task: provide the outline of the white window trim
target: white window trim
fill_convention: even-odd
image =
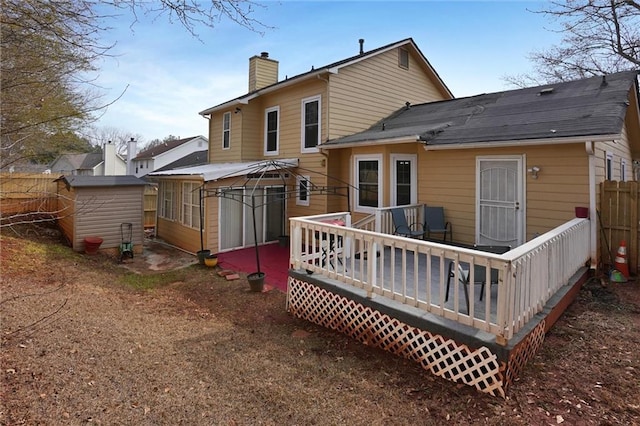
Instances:
[[[279,155],[279,147],[280,125],[280,106],[276,106],[265,109],[264,120],[264,156],[274,156]],[[273,111],[277,111],[277,120],[276,143],[276,151],[268,151],[267,148],[268,115],[268,114]]]
[[[231,122],[232,118],[231,116],[231,112],[226,112],[223,114],[222,121],[222,150],[226,150],[230,149],[231,135]],[[225,147],[225,133],[228,133],[228,146]],[[229,128],[225,129],[225,118],[228,117]]]
[[[301,153],[315,153],[319,152],[318,146],[320,145],[321,141],[322,119],[321,121],[322,111],[321,95],[314,96],[302,99],[301,104]],[[305,138],[306,134],[305,129],[306,124],[305,119],[306,116],[305,111],[305,107],[307,103],[315,102],[316,100],[318,103],[318,133],[317,137],[318,143],[315,148],[307,148],[305,145]]]
[[[382,207],[384,190],[383,185],[383,158],[382,154],[374,154],[370,155],[355,155],[353,158],[353,173],[354,191],[355,193],[353,198],[354,206],[354,211],[358,212],[369,213],[374,213],[377,207],[362,206],[360,205],[359,194],[359,170],[358,165],[360,161],[378,161],[378,187],[379,197],[378,208]]]
[[[411,165],[410,188],[411,191],[410,196],[410,204],[417,204],[417,154],[391,154],[390,157],[391,165],[390,188],[390,206],[396,206],[397,186],[397,161],[409,161]]]
[[[198,215],[200,214],[200,207],[199,203],[195,204],[191,202],[187,203],[185,202],[185,197],[188,192],[189,198],[192,202],[193,191],[199,187],[200,183],[198,182],[189,181],[187,182],[182,182],[181,188],[182,192],[179,204],[180,208],[179,215],[180,213],[180,222],[183,226],[195,229],[200,229],[200,220],[199,215],[198,218],[198,223],[195,224],[187,222],[184,212],[184,208],[185,204],[188,204],[191,208],[192,211],[195,207],[198,211]],[[193,218],[191,214],[190,219]]]
[[[613,178],[613,153],[609,151],[606,151],[605,156],[605,180],[612,180]]]
[[[627,163],[625,158],[621,158],[620,163],[620,181],[626,181],[626,175]]]
[[[160,206],[159,217],[169,221],[176,221],[177,217],[176,209],[177,209],[176,203],[178,184],[178,182],[172,181],[162,181],[162,189],[159,195],[160,202]],[[168,187],[171,187],[171,198],[169,203],[171,212],[167,212],[167,209],[165,205],[165,201]]]
[[[303,176],[298,176],[296,179],[296,204],[303,206],[309,206],[310,202],[310,191],[311,181],[310,176],[305,175]],[[306,200],[302,200],[300,197],[300,184],[302,180],[305,180],[307,183]]]

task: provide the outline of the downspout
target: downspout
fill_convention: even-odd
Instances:
[[[595,164],[596,159],[595,156],[594,143],[588,140],[585,144],[585,149],[588,156],[589,182],[589,217],[591,218],[590,223],[590,246],[591,269],[597,269],[597,229],[598,221],[596,220],[598,216],[596,209],[596,187]]]

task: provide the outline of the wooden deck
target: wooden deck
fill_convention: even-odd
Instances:
[[[292,219],[291,269],[289,273],[287,308],[294,315],[347,334],[366,344],[377,346],[420,363],[425,369],[450,380],[470,385],[493,395],[505,396],[509,385],[529,359],[533,357],[542,344],[546,331],[573,299],[590,272],[586,267],[589,232],[587,219],[576,219],[522,246],[503,254],[490,253],[469,248],[415,240],[350,227],[350,217],[343,215],[345,227],[328,224],[318,217]],[[481,282],[492,280],[495,284],[485,285],[481,300]],[[468,272],[471,285],[464,284],[462,279]],[[446,297],[447,279],[451,284]]]

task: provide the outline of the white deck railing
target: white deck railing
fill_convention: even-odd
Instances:
[[[380,295],[426,311],[494,334],[499,342],[505,342],[526,324],[589,258],[589,222],[585,219],[575,219],[521,246],[502,255],[461,247],[407,238],[351,227],[351,217],[349,212],[291,218],[291,264],[296,269],[323,276],[366,290],[369,296]],[[497,285],[484,285],[483,301],[479,301],[480,291],[477,285],[467,285],[468,299],[464,297],[464,285],[457,285],[466,272],[471,283],[491,282],[492,272],[498,276]],[[376,217],[376,229],[390,230],[385,218],[389,209],[383,209]],[[446,290],[451,261],[453,274],[448,296]]]

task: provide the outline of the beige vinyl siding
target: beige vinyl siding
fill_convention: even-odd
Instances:
[[[193,178],[189,179],[170,179],[176,182],[175,206],[176,220],[170,220],[159,216],[156,231],[157,236],[168,243],[179,247],[188,252],[195,253],[201,249],[200,244],[200,235],[199,224],[194,228],[185,225],[181,223],[183,195],[183,183],[188,182],[193,183]],[[159,191],[158,196],[158,202],[163,203],[162,197],[164,195]],[[202,240],[207,241],[206,229]],[[200,186],[203,181],[195,182],[195,183]],[[205,207],[205,216],[209,213]]]
[[[210,249],[213,253],[217,253],[219,250],[218,241],[219,243],[219,203],[220,199],[216,197],[209,197],[205,199],[205,216],[207,219],[205,223],[205,235],[203,236],[205,243],[205,249]],[[212,189],[213,185],[207,185],[206,189]],[[198,245],[199,243],[199,234],[198,236]]]
[[[398,57],[397,48],[371,58],[340,69],[338,73],[329,76],[331,85],[329,103],[330,139],[351,134],[363,130],[402,107],[408,102],[415,104],[448,99],[426,75],[422,66],[415,58],[415,54],[410,51],[408,70],[398,66]]]
[[[419,161],[419,201],[428,205],[444,205],[447,218],[455,224],[453,231],[455,240],[467,243],[475,243],[476,173],[476,156],[508,155],[519,156],[524,154],[523,170],[525,182],[526,224],[526,239],[529,240],[536,235],[544,233],[574,217],[574,206],[589,206],[588,160],[583,143],[535,147],[439,151],[426,152]],[[535,165],[541,168],[538,179],[533,179],[526,170]]]
[[[143,196],[144,186],[104,187],[75,188],[75,204],[73,250],[84,250],[84,238],[88,236],[98,236],[104,240],[99,249],[118,248],[122,241],[120,223],[133,223],[133,244],[139,246],[143,245]]]
[[[200,237],[199,230],[187,227],[177,222],[166,220],[168,219],[158,218],[158,223],[157,234],[159,238],[168,243],[191,253],[195,253],[200,250]],[[209,247],[205,247],[206,250]]]
[[[74,218],[75,210],[74,199],[75,195],[72,188],[68,191],[63,181],[58,181],[58,216],[57,223],[68,242],[73,247],[72,243],[74,240],[75,231],[74,224]]]
[[[209,162],[214,163],[237,162],[241,161],[242,155],[242,147],[241,140],[243,121],[243,115],[242,111],[238,113],[234,113],[235,107],[226,111],[222,111],[212,115],[210,120],[209,155]],[[223,125],[223,119],[225,112],[230,112],[231,117],[230,140],[230,149],[222,149]]]

